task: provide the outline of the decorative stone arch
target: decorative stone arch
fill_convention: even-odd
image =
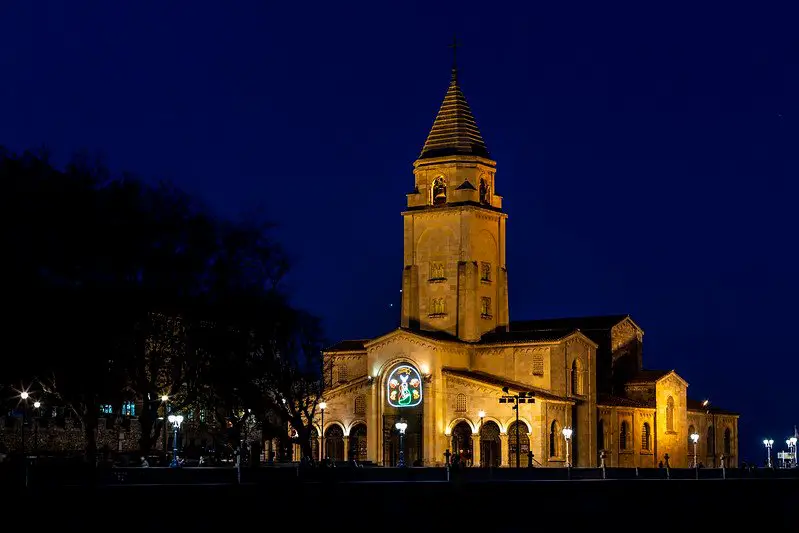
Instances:
[[[483,416],[483,424],[490,422],[494,422],[499,428],[501,434],[505,434],[508,428],[498,419],[492,416]],[[479,417],[475,425],[478,433],[480,429],[480,420]],[[515,422],[515,417],[514,420]]]
[[[438,174],[431,180],[430,185],[429,205],[441,205],[445,204],[447,200],[448,190],[447,177],[442,174]]]
[[[340,421],[336,420],[331,420],[333,421],[326,421],[324,429],[324,432],[327,432],[332,426],[336,426],[336,425],[340,427],[345,436],[348,435],[348,430],[344,423]]]
[[[345,431],[345,436],[349,436],[353,428],[354,428],[358,425],[362,425],[366,426],[368,431],[368,425],[365,419],[361,418],[357,418],[350,423]]]
[[[503,434],[507,434],[508,431],[516,420],[515,416],[507,420],[504,426],[501,423],[500,425]],[[519,417],[519,422],[523,424],[527,427],[528,431],[527,435],[530,436],[532,435],[532,424],[527,420],[523,417]]]
[[[451,436],[452,429],[459,423],[464,421],[469,425],[471,429],[473,434],[475,434],[479,431],[479,427],[474,424],[470,419],[463,417],[457,417],[452,420],[448,425],[446,429],[446,434]]]

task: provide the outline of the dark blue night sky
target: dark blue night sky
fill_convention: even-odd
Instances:
[[[324,317],[329,339],[372,337],[398,325],[402,261],[402,211],[413,184],[412,169],[447,87],[452,53],[446,46],[458,32],[460,81],[493,157],[498,161],[497,192],[506,200],[511,319],[629,312],[645,331],[645,366],[676,369],[690,384],[689,395],[741,413],[742,460],[761,459],[764,436],[781,443],[799,421],[796,334],[796,205],[799,158],[799,50],[794,13],[772,11],[758,3],[756,12],[663,4],[658,7],[614,8],[605,3],[367,2],[68,1],[5,1],[0,4],[0,143],[14,150],[47,145],[62,162],[78,149],[104,153],[111,169],[172,181],[226,215],[260,209],[279,224],[278,237],[290,248],[296,264],[289,284],[297,303]]]

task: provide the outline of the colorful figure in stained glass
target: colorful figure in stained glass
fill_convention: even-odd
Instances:
[[[413,407],[420,404],[422,399],[422,380],[417,370],[411,366],[403,365],[394,369],[390,375],[387,384],[388,403],[394,407]]]

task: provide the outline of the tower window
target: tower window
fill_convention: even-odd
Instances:
[[[445,279],[445,272],[444,263],[439,261],[435,261],[430,263],[430,280],[440,280]]]
[[[443,177],[438,177],[433,181],[432,188],[432,196],[431,200],[433,205],[442,205],[446,203],[447,199],[446,183]]]
[[[480,186],[479,190],[480,198],[480,203],[485,204],[490,204],[490,187],[485,179],[480,179]]]
[[[491,282],[491,264],[486,262],[481,262],[481,281],[486,282]]]
[[[445,299],[441,297],[431,299],[430,307],[430,311],[429,316],[440,316],[445,314]]]
[[[491,297],[481,297],[481,318],[492,318],[491,301]]]

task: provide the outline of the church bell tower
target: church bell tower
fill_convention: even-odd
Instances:
[[[507,270],[505,256],[506,214],[502,212],[502,198],[495,193],[496,162],[492,160],[459,84],[457,68],[453,65],[449,87],[420,155],[414,164],[415,188],[407,197],[407,209],[404,213],[404,260],[402,304],[402,326],[413,330],[440,331],[470,342],[478,341],[484,333],[507,327],[509,323]]]

